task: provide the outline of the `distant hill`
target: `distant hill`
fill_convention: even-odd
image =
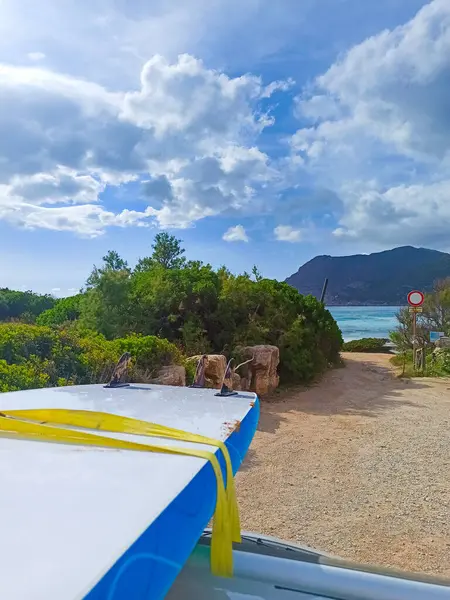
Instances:
[[[407,293],[414,289],[425,291],[431,290],[435,281],[450,276],[450,254],[428,249],[407,246],[368,255],[356,255],[339,257],[325,256],[318,256],[301,266],[298,271],[285,280],[303,294],[311,294],[319,298],[325,278],[329,279],[326,301],[328,305],[405,305]]]

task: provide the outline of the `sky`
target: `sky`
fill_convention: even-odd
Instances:
[[[241,272],[256,264],[263,276],[284,279],[317,254],[362,254],[408,244],[450,251],[450,0],[277,0],[46,0],[0,0],[0,286],[65,296],[76,292],[109,249],[115,249],[133,266],[140,257],[150,255],[154,236],[163,229],[181,239],[188,257]]]

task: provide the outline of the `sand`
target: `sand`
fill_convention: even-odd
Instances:
[[[450,380],[424,379],[400,380],[392,370],[388,354],[348,354],[343,356],[347,367],[330,371],[320,383],[306,390],[298,388],[280,392],[263,401],[260,424],[246,460],[237,476],[238,497],[243,530],[265,533],[300,543],[352,560],[413,571],[450,576]]]

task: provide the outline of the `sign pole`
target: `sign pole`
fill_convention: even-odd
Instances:
[[[417,342],[416,338],[417,322],[417,313],[423,311],[422,306],[424,302],[424,295],[421,291],[413,290],[407,296],[408,303],[411,307],[410,310],[413,315],[412,327],[413,343],[413,366],[414,370],[416,369],[417,351]]]

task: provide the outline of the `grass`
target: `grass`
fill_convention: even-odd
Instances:
[[[426,363],[425,370],[418,369],[414,369],[413,360],[413,355],[412,350],[408,350],[408,351],[396,354],[390,360],[391,363],[400,370],[399,376],[408,378],[413,377],[450,377],[450,373],[449,366],[444,359],[443,361],[433,361],[430,350],[426,357]]]

